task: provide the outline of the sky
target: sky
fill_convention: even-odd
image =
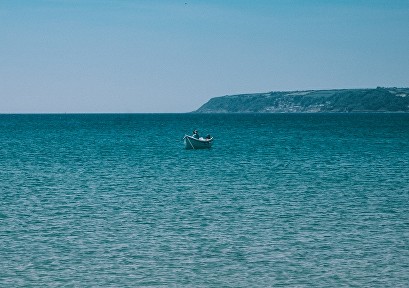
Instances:
[[[257,1],[231,0],[155,0],[0,0],[0,113],[177,113],[194,111],[213,97],[234,94],[315,89],[398,87],[409,87],[409,0],[261,0]]]

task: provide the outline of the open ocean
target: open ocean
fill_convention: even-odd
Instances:
[[[68,115],[0,115],[0,287],[139,287],[409,287],[409,114],[88,114]],[[182,137],[197,128],[201,135],[211,134],[215,139],[213,147],[207,150],[184,150]]]

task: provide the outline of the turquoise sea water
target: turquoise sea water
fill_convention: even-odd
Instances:
[[[409,114],[279,114],[211,115],[189,114],[137,114],[133,115],[0,115],[0,287],[39,286],[120,287],[154,286],[173,287],[408,287],[409,279]],[[193,130],[216,137],[213,148],[208,150],[184,150],[182,137]]]

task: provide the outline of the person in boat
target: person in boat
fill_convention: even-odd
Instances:
[[[205,139],[208,141],[211,139],[211,135],[209,134],[208,134]]]
[[[194,130],[193,133],[192,137],[196,139],[199,139],[200,138],[197,130]]]

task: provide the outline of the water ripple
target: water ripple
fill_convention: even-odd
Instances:
[[[339,287],[345,286],[374,287],[405,287],[409,281],[409,139],[409,116],[402,114],[300,115],[163,115],[0,115],[0,196],[0,287],[36,286],[107,286],[267,287],[282,286]],[[180,138],[193,128],[214,135],[216,140],[213,149],[197,151],[184,151]]]

